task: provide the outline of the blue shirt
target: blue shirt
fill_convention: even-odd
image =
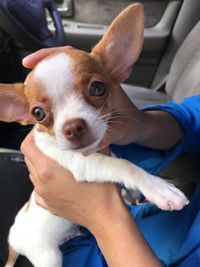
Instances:
[[[145,238],[153,250],[164,266],[193,267],[200,267],[200,186],[198,186],[193,196],[189,205],[180,211],[168,212],[162,211],[153,205],[148,203],[141,206],[130,206],[129,209],[132,215],[135,219]],[[172,149],[168,151],[162,151],[144,148],[135,144],[131,144],[126,146],[111,146],[112,151],[118,156],[129,160],[145,169],[153,174],[157,174],[178,155],[182,152],[200,152],[200,95],[185,99],[182,103],[178,104],[172,101],[161,105],[147,107],[146,110],[162,110],[168,112],[177,119],[184,134],[182,140]],[[87,229],[82,228],[82,235],[67,242],[60,247],[63,254],[63,267],[107,267],[106,262],[97,244],[95,239]]]

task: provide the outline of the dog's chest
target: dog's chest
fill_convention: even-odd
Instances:
[[[58,145],[55,138],[46,133],[40,132],[35,131],[35,141],[40,150],[49,157],[57,162],[66,169],[69,170],[77,181],[94,181],[98,182],[100,178],[102,170],[106,170],[109,164],[104,165],[110,157],[106,157],[105,155],[99,153],[95,153],[90,155],[86,157],[79,152],[70,150],[61,150]],[[109,170],[113,167],[109,166]]]
[[[58,145],[55,138],[51,136],[47,133],[42,132],[38,132],[36,129],[34,133],[35,137],[35,140],[36,144],[43,153],[52,159],[56,161],[62,166],[66,169],[70,170],[73,174],[77,177],[81,176],[83,168],[82,164],[81,163],[83,158],[85,158],[80,154],[82,153],[75,152],[71,150],[61,150]]]

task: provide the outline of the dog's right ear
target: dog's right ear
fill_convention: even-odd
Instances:
[[[143,6],[138,3],[134,3],[121,12],[112,23],[108,28],[105,34],[98,44],[94,47],[92,51],[92,55],[100,61],[111,77],[116,82],[120,83],[127,79],[131,72],[133,66],[140,54],[142,48],[143,40],[144,21],[144,17]]]
[[[32,124],[34,120],[29,111],[29,106],[28,101],[24,93],[24,87],[25,87],[23,83],[20,83],[16,84],[0,84],[0,121],[11,122],[18,122],[24,125],[28,124]]]

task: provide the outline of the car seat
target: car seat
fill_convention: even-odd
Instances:
[[[169,73],[158,86],[154,89],[150,89],[142,87],[124,84],[122,86],[124,90],[136,105],[140,108],[148,105],[162,103],[172,99],[179,102],[186,97],[193,95],[200,94],[200,34],[200,20],[188,35],[178,50],[172,62],[171,67]]]

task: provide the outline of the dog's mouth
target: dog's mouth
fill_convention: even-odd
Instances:
[[[112,133],[109,131],[105,131],[104,135],[100,138],[96,139],[91,142],[86,146],[82,147],[78,147],[72,150],[80,151],[78,152],[82,153],[85,156],[89,156],[89,155],[100,151],[105,149],[107,147],[112,143],[113,139]]]
[[[89,139],[76,140],[76,142],[69,142],[71,143],[64,141],[66,140],[59,140],[62,141],[58,143],[59,146],[61,150],[72,150],[72,151],[81,153],[86,156],[87,156],[96,152],[99,150],[99,146],[101,142],[102,138],[87,138]]]
[[[78,152],[82,153],[85,156],[89,156],[89,155],[100,151],[105,149],[107,147],[112,143],[114,142],[113,135],[113,133],[112,132],[107,129],[109,128],[107,128],[104,133],[101,137],[95,138],[93,136],[92,140],[90,137],[90,141],[83,143],[78,144],[73,146],[71,149]],[[114,136],[115,138],[115,135]]]
[[[81,153],[85,156],[87,156],[96,152],[99,150],[99,145],[101,142],[101,140],[97,139],[95,139],[85,144],[81,143],[79,145],[75,145],[72,149],[74,151],[80,152]]]

